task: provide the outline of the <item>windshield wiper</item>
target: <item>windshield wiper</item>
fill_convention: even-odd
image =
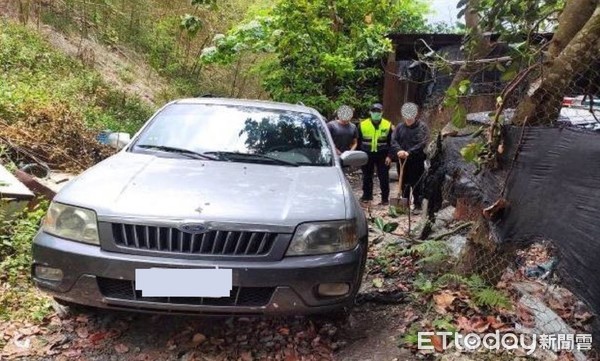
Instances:
[[[223,159],[231,161],[236,158],[239,159],[266,161],[277,164],[297,167],[300,165],[292,161],[288,161],[273,157],[261,154],[256,154],[236,152],[224,151],[211,151],[202,153],[204,155],[217,155]]]
[[[167,152],[175,153],[183,155],[189,158],[197,159],[214,160],[218,160],[217,158],[212,156],[186,149],[174,147],[157,145],[143,144],[135,146],[137,147],[145,149],[154,149],[162,151]]]

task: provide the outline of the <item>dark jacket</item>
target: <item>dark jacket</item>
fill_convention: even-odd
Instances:
[[[425,158],[424,150],[427,145],[429,138],[429,130],[426,124],[421,121],[418,121],[409,126],[403,123],[396,126],[392,135],[392,144],[391,155],[393,159],[397,159],[397,153],[402,150],[408,152],[413,158]]]

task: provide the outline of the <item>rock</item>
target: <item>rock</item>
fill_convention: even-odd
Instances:
[[[403,238],[393,234],[386,233],[382,233],[376,238],[372,238],[373,242],[375,245],[374,249],[377,251],[387,248],[389,246],[395,246],[398,248],[405,248],[409,246],[409,241]]]
[[[446,242],[449,247],[451,250],[452,254],[455,258],[459,258],[460,255],[466,244],[467,240],[466,236],[460,235],[454,235],[449,238],[448,238]]]
[[[529,292],[537,288],[531,282],[515,283],[513,286],[522,296],[518,302],[523,307],[529,310],[533,316],[534,326],[530,329],[517,324],[516,331],[524,333],[529,333],[538,335],[545,334],[575,334],[576,332],[558,315],[541,300]],[[584,361],[588,359],[582,352],[577,350],[573,350],[573,355],[576,361]]]
[[[451,206],[447,206],[449,207],[444,208],[437,212],[435,225],[437,226],[444,227],[448,224],[452,222],[454,220],[455,208],[456,207]]]

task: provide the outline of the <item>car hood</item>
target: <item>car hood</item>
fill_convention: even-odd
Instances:
[[[92,209],[96,211],[100,220],[112,217],[129,217],[165,220],[212,221],[265,225],[294,226],[304,221],[346,219],[345,188],[340,169],[332,166],[297,167],[163,157],[125,152],[121,152],[98,164],[71,181],[55,196],[55,201]]]

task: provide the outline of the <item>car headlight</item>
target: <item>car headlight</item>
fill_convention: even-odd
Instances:
[[[336,221],[330,222],[308,223],[302,224],[297,228],[287,252],[286,255],[290,256],[299,255],[309,255],[331,253],[352,250],[358,242],[356,227],[353,222],[345,221]]]
[[[96,215],[94,211],[77,207],[52,202],[44,219],[42,226],[42,230],[47,233],[63,238],[91,244],[99,245],[99,240]]]

